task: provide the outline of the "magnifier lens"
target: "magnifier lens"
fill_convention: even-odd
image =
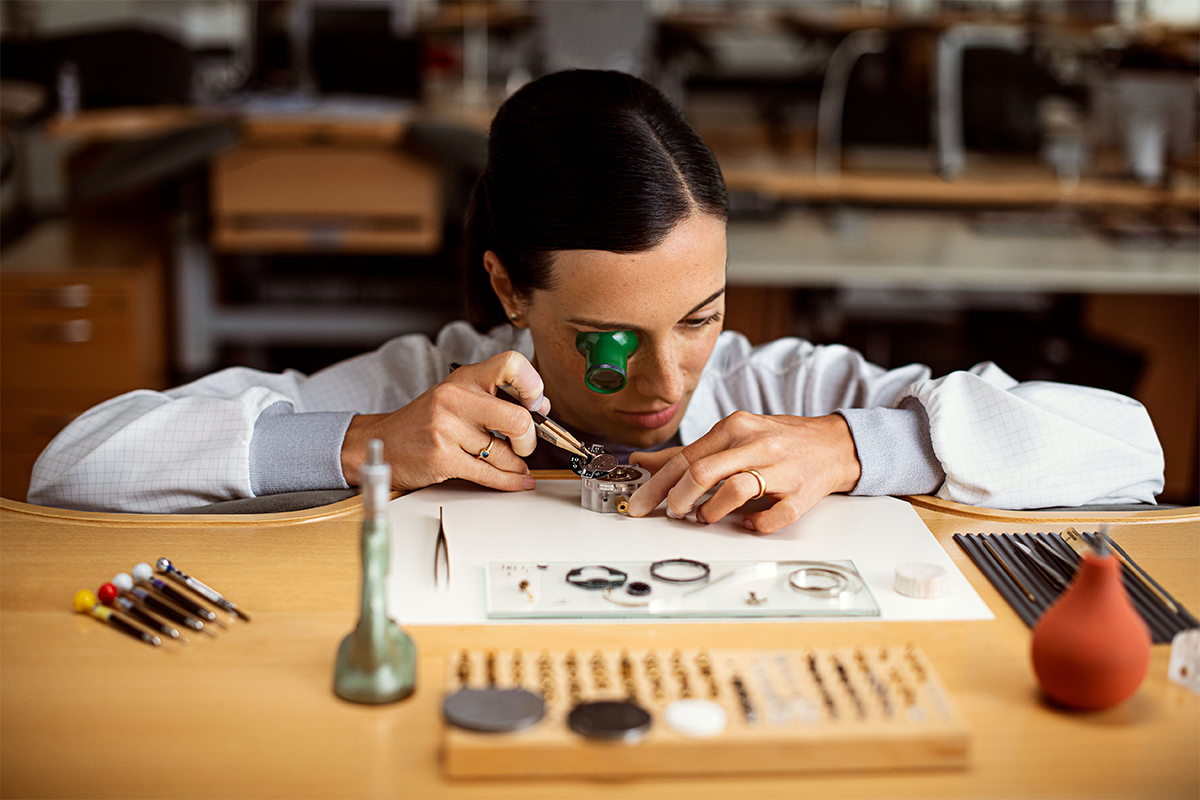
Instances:
[[[585,385],[594,392],[608,394],[619,391],[625,387],[627,380],[627,359],[638,349],[638,340],[636,334],[631,331],[603,331],[601,332],[582,332],[576,336],[576,348],[585,358],[586,363],[584,375]]]
[[[601,365],[590,370],[587,375],[587,383],[593,388],[605,392],[614,392],[623,388],[626,382],[626,377],[623,371],[609,365]]]

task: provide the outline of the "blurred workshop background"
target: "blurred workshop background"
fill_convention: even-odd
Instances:
[[[0,0],[1,161],[0,495],[23,500],[36,455],[71,418],[108,397],[136,388],[165,388],[229,365],[310,372],[408,331],[428,334],[461,315],[459,251],[464,206],[484,158],[488,120],[505,97],[533,77],[568,67],[614,68],[646,77],[677,102],[717,155],[731,193],[728,326],[759,342],[786,335],[850,344],[884,367],[924,361],[939,374],[991,358],[1016,377],[1082,383],[1133,395],[1149,407],[1167,454],[1165,502],[1197,504],[1200,403],[1200,174],[1197,118],[1200,6],[1196,0],[869,0],[806,2],[736,0]]]

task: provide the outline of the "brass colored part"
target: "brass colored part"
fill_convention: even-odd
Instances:
[[[553,701],[556,697],[556,693],[553,672],[553,667],[552,662],[547,652],[544,649],[538,660],[540,687],[545,700],[549,702]]]
[[[465,649],[461,652],[458,667],[458,677],[461,687],[467,687],[470,677],[470,659],[468,650]]]
[[[1104,543],[1106,552],[1115,558],[1149,591],[1173,614],[1178,614],[1178,607],[1136,568],[1117,550],[1112,547],[1107,547],[1107,534],[1101,532],[1100,539]],[[1064,529],[1060,536],[1081,558],[1087,552],[1096,552],[1072,526]]]

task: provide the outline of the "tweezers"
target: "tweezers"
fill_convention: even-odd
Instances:
[[[435,547],[435,554],[434,571],[435,587],[441,587],[440,568],[444,562],[445,568],[445,581],[448,588],[450,579],[450,566],[447,540],[444,528],[443,507],[439,507],[439,527]]]
[[[551,444],[582,458],[585,465],[596,455],[588,450],[584,443],[573,436],[559,425],[537,411],[527,409],[534,421],[536,435]],[[521,405],[520,398],[508,385],[499,387],[511,401]],[[457,363],[452,363],[448,366],[451,373],[462,366]]]

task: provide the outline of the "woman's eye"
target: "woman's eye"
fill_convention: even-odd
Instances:
[[[719,320],[721,315],[718,313],[702,317],[688,318],[682,321],[688,328],[700,328],[713,323]]]

